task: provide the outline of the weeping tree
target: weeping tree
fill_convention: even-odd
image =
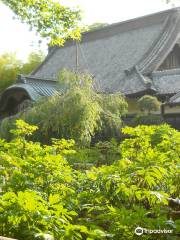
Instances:
[[[119,94],[97,94],[94,90],[92,82],[93,80],[89,74],[82,73],[78,74],[64,69],[59,75],[58,78],[59,89],[58,94],[48,98],[44,98],[35,103],[34,107],[18,116],[28,123],[37,125],[39,129],[35,135],[35,139],[38,140],[48,142],[52,137],[57,138],[73,139],[78,143],[82,145],[89,145],[95,136],[104,136],[110,139],[118,134],[122,125],[121,116],[127,112],[127,104],[123,97]],[[8,133],[4,129],[12,128],[14,119],[9,125],[9,120],[4,120],[1,126],[1,132]]]

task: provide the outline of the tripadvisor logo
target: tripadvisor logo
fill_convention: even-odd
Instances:
[[[141,235],[143,234],[143,228],[139,227],[138,226],[135,230],[135,234],[140,236]]]
[[[173,233],[173,230],[161,229],[155,229],[151,230],[153,229],[148,229],[140,227],[137,227],[135,230],[135,234],[139,236],[143,234],[143,233],[146,234],[166,234]]]

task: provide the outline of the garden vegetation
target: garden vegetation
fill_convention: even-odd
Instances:
[[[10,143],[2,139],[0,141],[0,235],[21,240],[44,239],[64,239],[71,240],[85,239],[92,240],[97,239],[132,240],[140,238],[133,232],[137,226],[148,229],[161,229],[172,230],[171,234],[158,234],[158,236],[143,234],[140,239],[178,239],[178,232],[180,227],[178,198],[180,190],[179,186],[180,142],[180,133],[167,125],[155,126],[138,126],[134,128],[126,127],[121,131],[128,137],[117,147],[120,151],[118,159],[108,165],[102,164],[85,169],[77,169],[72,159],[77,157],[73,140],[53,139],[49,145],[44,145],[38,142],[33,142],[28,139],[39,129],[35,126],[30,125],[21,120],[16,120],[16,129],[10,131],[14,136]]]
[[[92,143],[94,139],[105,139],[109,140],[113,137],[119,136],[122,125],[121,117],[127,113],[127,103],[121,94],[98,94],[93,87],[93,80],[91,75],[84,73],[76,73],[68,70],[64,70],[60,72],[57,80],[59,84],[59,89],[57,89],[57,93],[51,97],[39,99],[34,105],[33,107],[11,119],[4,119],[1,124],[0,131],[0,136],[9,139],[11,138],[10,129],[14,128],[15,118],[22,118],[27,123],[36,125],[39,127],[39,131],[33,135],[33,139],[46,143],[53,137],[57,138],[74,139],[76,143],[82,146],[88,146]]]
[[[40,51],[38,52],[34,52],[30,53],[26,62],[22,62],[22,61],[18,59],[15,53],[5,53],[0,56],[0,94],[7,88],[11,85],[15,83],[18,74],[29,74],[42,62],[44,58],[44,54]]]

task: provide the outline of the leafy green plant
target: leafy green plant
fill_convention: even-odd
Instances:
[[[121,144],[121,160],[109,166],[103,166],[99,168],[93,168],[87,172],[86,181],[83,177],[79,184],[83,187],[83,191],[79,192],[78,198],[81,204],[83,213],[83,224],[85,217],[89,219],[89,225],[96,225],[100,226],[110,234],[112,239],[138,239],[138,236],[134,232],[135,228],[139,226],[148,229],[167,229],[172,230],[173,234],[143,235],[140,237],[143,239],[153,239],[157,236],[160,239],[178,239],[178,233],[180,225],[178,211],[179,207],[178,204],[170,205],[170,199],[175,199],[179,197],[179,182],[180,144],[180,133],[166,125],[160,126],[139,126],[135,128],[126,127],[123,131],[123,133],[130,136]]]
[[[111,164],[88,168],[84,171],[79,168],[72,168],[73,164],[68,164],[69,156],[76,156],[74,149],[74,140],[52,139],[51,145],[43,145],[37,142],[30,142],[30,138],[38,128],[30,125],[19,119],[16,123],[16,128],[11,131],[14,137],[10,142],[0,139],[0,235],[22,239],[62,239],[73,240],[83,239],[94,240],[98,239],[129,240],[140,239],[134,231],[137,226],[148,229],[161,229],[172,230],[172,233],[164,234],[143,234],[140,238],[153,240],[154,238],[172,240],[177,240],[180,226],[179,213],[180,207],[178,201],[180,191],[179,186],[180,142],[180,133],[167,125],[155,126],[139,126],[135,128],[127,127],[122,130],[127,137],[120,145],[120,149],[114,141],[110,143],[100,142],[95,146],[101,155],[107,156],[107,162],[111,154],[116,154],[120,151],[120,159]],[[86,162],[86,153],[83,156]]]
[[[156,97],[148,95],[145,95],[139,99],[138,102],[140,109],[143,112],[147,112],[149,114],[153,111],[158,111],[160,108],[160,103]]]
[[[34,143],[26,140],[38,128],[30,125],[19,119],[16,123],[17,129],[11,131],[16,136],[12,141],[8,143],[1,139],[0,146],[1,151],[0,154],[0,171],[1,175],[0,182],[0,235],[14,237],[20,239],[37,239],[48,234],[54,239],[82,239],[83,234],[88,236],[95,235],[84,226],[74,224],[78,214],[74,211],[73,206],[76,202],[75,197],[75,187],[76,174],[71,168],[66,161],[65,156],[74,152],[70,149],[74,145],[73,141],[60,140],[52,139],[52,146],[43,146],[39,143]]]
[[[80,147],[76,146],[76,150],[75,154],[71,155],[68,155],[67,160],[71,166],[72,165],[75,168],[81,170],[85,170],[89,169],[93,166],[109,165],[116,161],[120,159],[120,153],[119,144],[115,139],[111,139],[111,141],[103,141],[105,142],[100,141],[94,145],[93,145],[89,147]]]

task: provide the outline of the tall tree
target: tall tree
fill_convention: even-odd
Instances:
[[[22,65],[22,62],[18,60],[15,54],[13,53],[4,53],[4,54],[0,56],[0,92],[2,91],[14,82],[16,78],[17,72],[18,74],[20,70]]]
[[[65,39],[69,38],[80,39],[80,29],[78,26],[81,19],[81,12],[79,8],[70,8],[62,5],[59,1],[49,0],[0,0],[12,10],[19,19],[28,24],[31,28],[36,30],[42,37],[46,37],[50,38],[50,44],[64,44]]]
[[[33,52],[29,54],[28,60],[24,63],[18,59],[15,53],[5,53],[0,56],[0,93],[5,89],[14,83],[15,83],[17,75],[18,74],[28,74],[31,72],[43,61],[44,57],[43,53],[41,52]]]
[[[45,56],[43,52],[39,51],[40,52],[32,52],[30,53],[26,62],[27,63],[24,63],[21,69],[20,73],[25,74],[29,74],[42,63],[43,59],[44,61]]]

